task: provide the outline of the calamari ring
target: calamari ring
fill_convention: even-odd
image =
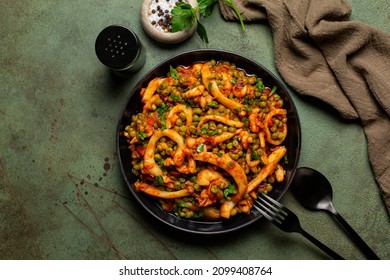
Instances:
[[[152,136],[149,141],[145,152],[144,159],[144,165],[143,172],[147,173],[155,177],[163,175],[164,182],[168,182],[168,177],[164,176],[162,170],[156,163],[154,157],[157,141],[162,137],[167,137],[176,142],[178,147],[175,154],[173,158],[174,163],[179,167],[183,165],[186,156],[185,149],[185,143],[183,137],[176,131],[172,129],[166,129],[162,131],[156,131]],[[194,167],[195,163],[191,157],[187,156],[189,164],[189,170],[196,170],[196,166]]]
[[[201,131],[201,127],[205,122],[210,121],[215,121],[223,123],[229,126],[231,126],[237,128],[241,128],[244,124],[243,122],[232,120],[224,117],[213,115],[207,115],[203,117],[202,118],[199,122],[197,127],[197,131],[199,132]]]
[[[192,98],[197,97],[201,95],[202,95],[205,90],[205,86],[204,85],[200,85],[198,86],[197,86],[189,90],[184,93],[186,99],[187,98]]]
[[[212,74],[209,67],[206,62],[202,67],[201,72],[202,82],[203,84],[214,97],[222,104],[229,109],[234,111],[239,112],[243,111],[244,107],[241,103],[235,101],[230,99],[227,97],[220,91],[218,86],[215,80],[211,81],[212,75]]]
[[[153,96],[157,89],[165,79],[157,77],[150,81],[147,87],[144,91],[141,91],[142,101],[144,103],[146,102]]]
[[[211,83],[210,81],[210,86],[211,94],[222,104],[226,107],[235,112],[239,112],[243,114],[244,116],[245,112],[243,111],[244,109],[244,105],[231,99],[230,99],[221,93],[216,82],[217,81],[212,81]]]
[[[225,201],[221,206],[221,217],[225,218],[229,218],[231,211],[234,207],[243,197],[246,194],[248,186],[246,174],[240,165],[229,156],[230,155],[225,154],[220,157],[214,153],[208,152],[201,152],[193,155],[194,159],[200,161],[207,162],[211,164],[215,165],[223,169],[235,180],[237,187],[237,192],[230,201]]]
[[[183,189],[176,191],[165,191],[161,190],[154,186],[143,182],[137,182],[134,184],[137,190],[143,192],[151,196],[166,199],[171,199],[183,197],[190,195],[192,193],[187,189]]]
[[[287,113],[285,109],[272,109],[267,115],[265,119],[265,131],[266,141],[271,144],[276,145],[281,145],[285,139],[287,135],[287,124],[285,123],[284,122],[282,128],[283,138],[279,139],[273,139],[272,137],[272,133],[269,128],[269,124],[271,120],[274,116],[279,115],[286,116]]]
[[[192,109],[183,104],[178,104],[171,109],[168,116],[166,120],[166,126],[168,129],[173,127],[177,119],[177,114],[181,112],[184,112],[186,116],[186,126],[189,127],[192,125],[192,116],[193,114]]]
[[[259,174],[253,179],[249,182],[247,190],[247,193],[249,193],[256,189],[261,183],[264,180],[271,174],[273,173],[278,163],[285,155],[287,150],[284,146],[280,146],[275,149],[268,157],[268,162],[262,168]]]

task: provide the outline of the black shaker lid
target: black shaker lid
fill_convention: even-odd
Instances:
[[[102,63],[108,67],[115,70],[119,70],[124,69],[130,65],[137,57],[139,55],[140,47],[139,41],[137,37],[131,30],[126,27],[118,25],[111,25],[102,30],[98,36],[95,43],[95,51],[97,56]]]

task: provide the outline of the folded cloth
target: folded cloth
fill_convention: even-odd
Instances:
[[[298,93],[315,97],[329,104],[338,110],[344,118],[353,119],[360,119],[366,136],[370,163],[376,180],[382,193],[385,205],[390,215],[390,35],[361,22],[349,20],[352,8],[346,0],[233,0],[246,21],[250,21],[267,19],[273,33],[275,48],[275,64],[283,79]],[[221,13],[226,20],[236,20],[236,14],[219,0]]]

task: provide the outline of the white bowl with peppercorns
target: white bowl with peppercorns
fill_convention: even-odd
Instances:
[[[183,3],[191,5],[193,8],[197,6],[197,0],[144,0],[141,9],[141,19],[142,25],[146,33],[153,39],[161,43],[170,44],[174,44],[179,43],[189,38],[196,31],[197,23],[195,20],[191,26],[185,30],[177,31],[173,30],[171,22],[173,17],[172,10],[177,5]]]

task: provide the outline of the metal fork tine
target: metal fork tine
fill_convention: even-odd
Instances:
[[[260,196],[266,200],[270,201],[271,202],[279,207],[281,207],[282,209],[283,205],[282,204],[275,200],[270,197],[269,196],[262,193],[260,193]]]
[[[257,211],[267,219],[272,222],[273,220],[273,218],[264,211],[256,204],[256,205],[254,204],[253,206]]]
[[[280,224],[283,222],[284,218],[283,216],[279,215],[278,211],[275,211],[272,209],[267,205],[265,205],[264,201],[257,201],[257,204],[273,218],[273,220]]]
[[[276,213],[274,214],[279,214],[280,216],[284,218],[287,214],[284,210],[283,212],[283,208],[281,207],[275,203],[277,201],[275,201],[268,199],[268,196],[262,194],[259,196],[259,200],[270,208]],[[276,207],[272,204],[274,204],[278,207]]]
[[[265,203],[269,202],[268,206],[269,205],[274,208],[275,210],[277,206],[277,211],[282,211],[284,215],[288,215],[288,209],[282,205],[282,204],[268,196],[261,193],[260,194],[260,199],[261,199],[266,202]],[[276,206],[273,206],[274,205]]]
[[[283,219],[280,219],[283,217],[281,217],[270,209],[261,203],[257,200],[254,200],[254,205],[257,210],[269,220],[269,221],[278,223],[279,224],[281,223]]]

